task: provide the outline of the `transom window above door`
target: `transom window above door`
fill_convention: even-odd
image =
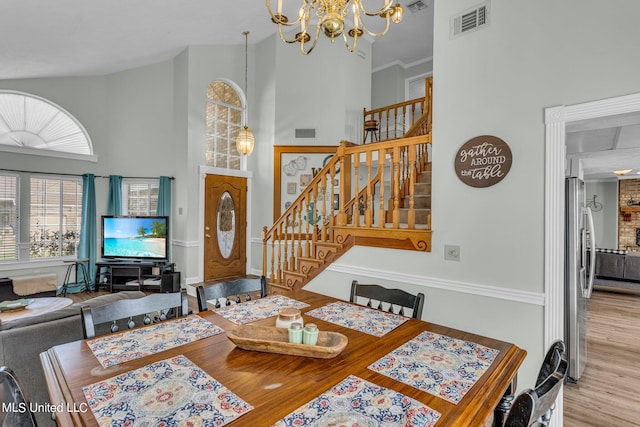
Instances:
[[[239,92],[226,82],[220,81],[211,82],[207,89],[206,122],[206,162],[207,166],[239,170],[241,169],[241,157],[237,150],[236,143],[237,136],[242,127],[243,101]]]

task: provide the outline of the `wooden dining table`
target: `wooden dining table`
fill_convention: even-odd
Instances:
[[[253,409],[231,422],[228,426],[270,426],[349,376],[354,375],[367,381],[403,394],[442,414],[435,426],[484,426],[497,407],[497,423],[509,406],[503,404],[511,398],[505,392],[512,390],[518,370],[526,355],[525,351],[510,343],[415,319],[410,319],[381,337],[375,336],[306,315],[308,311],[339,301],[331,297],[299,289],[287,296],[310,305],[301,310],[304,323],[316,323],[320,331],[330,331],[344,334],[348,339],[348,344],[337,356],[325,359],[246,350],[240,349],[223,333],[195,341],[107,368],[101,366],[84,339],[56,346],[40,355],[52,406],[65,409],[55,414],[58,426],[97,426],[97,422],[87,405],[83,387],[153,363],[160,360],[183,355],[240,398],[251,405]],[[371,364],[425,331],[472,342],[500,351],[487,370],[456,404],[383,375],[368,368]],[[233,330],[239,326],[210,310],[197,314],[226,331]],[[275,326],[275,317],[270,317],[252,323],[264,326]]]

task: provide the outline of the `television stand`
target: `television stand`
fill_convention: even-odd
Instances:
[[[101,286],[108,288],[111,292],[123,290],[141,290],[147,289],[160,290],[159,279],[168,263],[163,261],[125,260],[115,259],[113,260],[103,260],[96,262],[96,271],[95,286],[97,291]],[[157,273],[154,272],[154,268],[157,268]]]

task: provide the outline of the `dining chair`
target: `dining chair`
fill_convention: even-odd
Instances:
[[[84,338],[91,338],[111,332],[117,332],[121,326],[118,321],[124,321],[126,326],[130,329],[140,326],[173,318],[184,316],[188,314],[188,303],[186,289],[180,292],[151,294],[141,298],[120,300],[93,308],[89,305],[81,308]],[[105,332],[103,327],[97,334],[97,326],[106,324],[111,322],[110,328]]]
[[[196,290],[198,307],[199,311],[204,311],[208,310],[207,303],[208,300],[216,300],[215,308],[220,308],[221,304],[220,300],[224,298],[227,306],[231,304],[233,298],[237,304],[243,301],[241,300],[249,301],[253,298],[251,293],[257,294],[259,291],[259,297],[263,298],[267,296],[266,279],[264,276],[257,278],[244,278],[231,281],[221,282],[206,286],[199,285]]]
[[[550,418],[555,406],[555,402],[566,377],[568,365],[564,342],[556,341],[547,352],[537,379],[535,388],[525,390],[516,397],[508,414],[503,427],[517,427],[548,426]]]
[[[31,409],[29,400],[20,382],[13,371],[9,368],[5,366],[0,366],[0,399],[3,409],[0,413],[0,426],[25,427],[37,426],[35,416]]]
[[[388,303],[387,312],[394,313],[394,306],[398,306],[399,310],[397,314],[404,315],[404,309],[409,307],[412,311],[412,317],[416,319],[421,319],[425,297],[423,293],[419,293],[415,295],[400,289],[391,289],[375,284],[359,284],[357,280],[353,280],[352,283],[350,297],[350,302],[354,303],[358,302],[358,297],[368,298],[367,307],[373,307],[377,300],[377,309],[385,311],[383,303]]]

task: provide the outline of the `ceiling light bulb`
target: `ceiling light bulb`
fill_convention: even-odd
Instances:
[[[622,176],[627,174],[633,170],[631,169],[625,169],[621,170],[614,170],[613,173],[619,176]]]

